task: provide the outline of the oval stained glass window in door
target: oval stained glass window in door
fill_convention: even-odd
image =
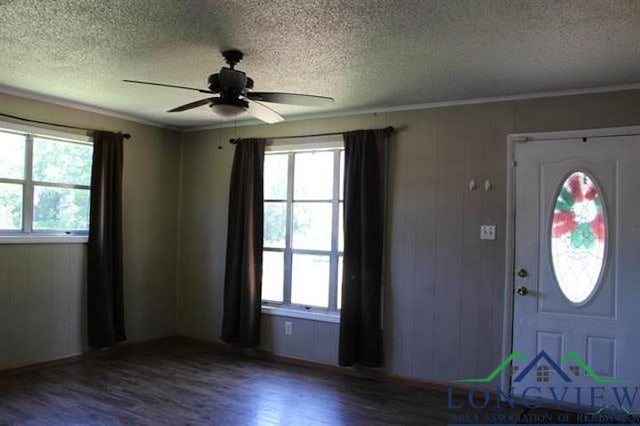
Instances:
[[[605,245],[607,233],[607,225],[602,204],[602,196],[596,185],[587,173],[580,171],[575,171],[563,183],[556,198],[552,221],[551,234],[551,258],[556,281],[561,291],[570,302],[577,304],[585,303],[596,291],[604,264]]]

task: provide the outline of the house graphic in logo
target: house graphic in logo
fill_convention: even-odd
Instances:
[[[536,375],[536,382],[549,382],[550,374],[551,371],[555,372],[560,379],[567,384],[573,382],[572,377],[579,377],[583,371],[585,375],[590,377],[595,383],[625,383],[625,380],[620,380],[604,378],[599,375],[578,355],[572,351],[568,352],[560,361],[560,365],[556,362],[543,350],[538,353],[529,363],[525,365],[521,372],[517,373],[519,367],[511,365],[513,361],[518,360],[523,363],[527,361],[523,354],[516,350],[506,357],[487,377],[455,380],[452,382],[461,383],[490,383],[506,369],[509,369],[515,383],[519,383],[528,375],[533,371]],[[572,364],[568,366],[569,374],[562,368],[563,364]]]
[[[553,369],[564,382],[572,382],[571,378],[566,374],[558,364],[551,359],[545,351],[540,351],[536,357],[523,369],[523,371],[514,378],[514,383],[521,382],[535,367],[536,371],[537,381],[542,382],[548,382],[549,374],[549,369]],[[545,362],[549,365],[537,365],[541,361]]]
[[[498,410],[507,405],[514,409],[517,404],[528,409],[535,409],[544,406],[554,406],[561,409],[568,404],[575,408],[585,407],[593,410],[582,415],[610,416],[614,415],[631,416],[640,424],[640,412],[634,414],[634,408],[640,408],[640,385],[620,385],[630,380],[620,380],[601,376],[575,352],[571,351],[559,359],[554,359],[543,349],[530,361],[520,352],[515,350],[506,358],[486,377],[453,380],[454,383],[463,383],[472,385],[461,388],[447,387],[447,408],[454,410],[468,409],[483,410],[492,405]],[[511,381],[507,389],[491,382],[508,372]]]

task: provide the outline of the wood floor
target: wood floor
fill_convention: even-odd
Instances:
[[[465,420],[447,408],[447,392],[345,375],[310,367],[289,365],[225,353],[183,342],[164,342],[158,344],[60,366],[25,372],[0,375],[0,424],[38,425],[42,424],[151,425],[198,425],[202,424],[223,425],[444,425]],[[501,410],[495,411],[516,420],[523,410]]]

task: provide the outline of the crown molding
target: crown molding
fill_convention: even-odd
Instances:
[[[341,117],[359,115],[375,114],[447,107],[477,104],[503,102],[555,97],[601,93],[640,89],[640,83],[623,85],[607,86],[593,88],[543,92],[524,94],[477,98],[406,105],[390,107],[353,109],[285,117],[285,121],[298,121]],[[192,132],[217,129],[260,125],[264,123],[254,119],[224,123],[208,126],[189,127],[182,130],[184,132]]]
[[[580,89],[542,92],[491,97],[487,97],[405,105],[389,107],[369,108],[358,108],[299,115],[285,117],[286,121],[298,121],[334,118],[350,116],[396,112],[457,106],[477,104],[527,100],[532,99],[591,94],[640,89],[640,83],[619,85]],[[194,132],[227,128],[255,126],[265,124],[257,119],[235,120],[213,125],[186,127],[177,127],[166,124],[111,110],[41,94],[0,84],[0,93],[2,93],[49,103],[135,122],[142,124],[163,128],[180,132]]]
[[[168,125],[164,123],[149,120],[135,116],[78,102],[68,100],[52,96],[37,93],[0,84],[0,93],[11,95],[19,97],[52,104],[107,116],[111,117],[135,122],[141,124],[177,131],[183,131],[184,129]]]

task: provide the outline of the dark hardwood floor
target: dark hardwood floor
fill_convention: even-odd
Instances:
[[[180,341],[160,343],[59,366],[24,372],[0,375],[0,424],[97,424],[241,425],[443,425],[460,421],[447,406],[446,391],[345,375],[312,367],[290,365],[226,353]],[[522,411],[500,409],[499,413],[517,417]]]

